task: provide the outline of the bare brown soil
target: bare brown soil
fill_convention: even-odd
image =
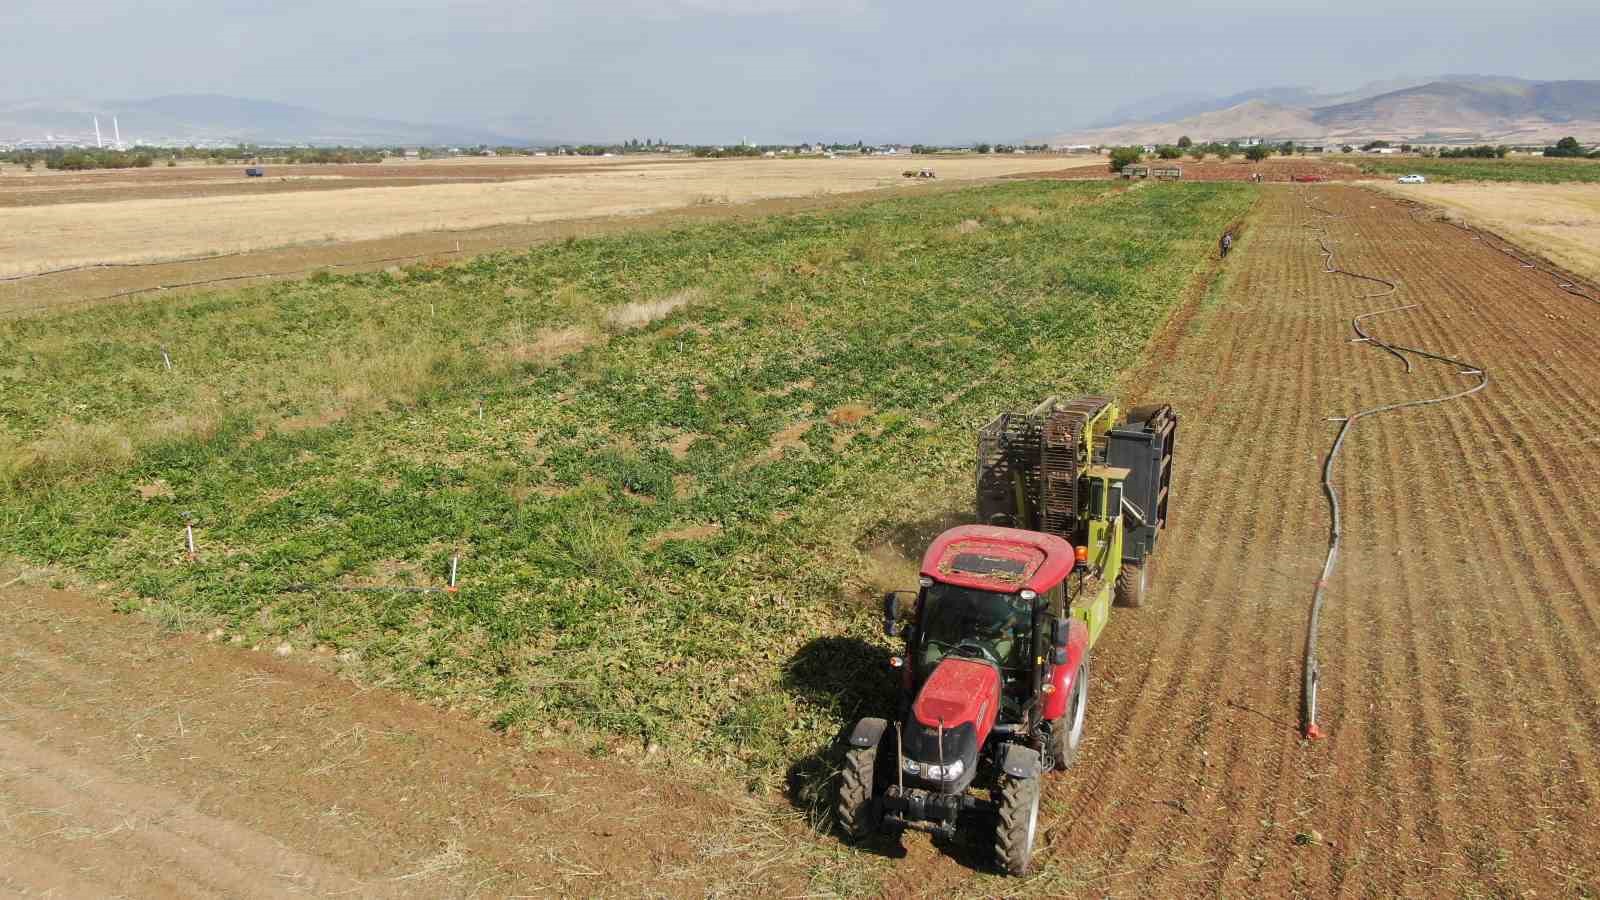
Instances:
[[[1600,450],[1600,376],[1589,361],[1600,334],[1600,310],[1457,230],[1356,186],[1310,187],[1315,204],[1341,217],[1321,218],[1302,201],[1305,188],[1269,187],[1228,262],[1221,297],[1201,302],[1176,344],[1159,341],[1135,400],[1171,400],[1183,415],[1173,518],[1146,608],[1119,611],[1093,659],[1088,743],[1074,770],[1050,780],[1042,822],[1044,871],[1031,882],[969,882],[982,848],[924,855],[922,838],[892,873],[894,892],[925,897],[1012,888],[1025,894],[1159,897],[1406,896],[1594,896],[1600,884],[1600,533],[1592,527],[1600,501],[1594,462]],[[1296,728],[1302,642],[1310,596],[1327,546],[1328,513],[1318,479],[1339,416],[1361,408],[1472,385],[1452,367],[1423,362],[1410,376],[1393,357],[1349,340],[1351,316],[1411,302],[1421,307],[1373,319],[1371,331],[1389,340],[1459,356],[1488,367],[1491,387],[1466,400],[1363,420],[1348,439],[1338,476],[1345,512],[1345,555],[1332,581],[1321,634],[1323,740],[1302,742]],[[1342,267],[1400,281],[1397,296],[1367,300],[1375,286],[1323,272],[1313,226],[1324,226]]]
[[[300,654],[286,658],[189,637],[163,637],[154,628],[67,593],[14,585],[0,590],[5,627],[0,630],[0,895],[91,896],[690,896],[772,890],[801,893],[807,881],[788,857],[772,861],[771,817],[747,808],[748,801],[683,783],[667,761],[640,749],[603,759],[547,747],[528,750],[521,740],[387,692],[343,682]],[[740,833],[753,817],[764,833]]]

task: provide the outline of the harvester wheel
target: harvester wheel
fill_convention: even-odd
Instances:
[[[846,755],[840,783],[836,813],[840,826],[851,839],[858,840],[868,836],[876,830],[878,814],[874,794],[877,747],[854,747]]]
[[[1008,874],[1019,876],[1029,874],[1032,862],[1032,851],[1036,833],[1040,800],[1040,781],[1039,777],[1019,778],[1002,774],[997,789],[999,797],[995,844],[996,862]]]
[[[1087,696],[1088,660],[1086,655],[1074,676],[1074,684],[1067,710],[1061,718],[1052,723],[1050,748],[1055,770],[1064,771],[1072,765],[1081,745],[1085,727]]]
[[[1137,608],[1143,605],[1146,597],[1151,565],[1151,560],[1147,559],[1140,565],[1124,563],[1121,567],[1115,583],[1115,601],[1118,606],[1129,608]]]

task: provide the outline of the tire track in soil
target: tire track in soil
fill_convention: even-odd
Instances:
[[[1223,304],[1201,313],[1146,395],[1172,401],[1186,417],[1172,530],[1166,538],[1156,605],[1137,614],[1119,613],[1113,638],[1096,655],[1102,688],[1091,714],[1092,750],[1072,773],[1071,810],[1051,833],[1050,865],[1119,874],[1090,883],[1096,893],[1137,896],[1558,894],[1596,888],[1595,779],[1600,726],[1594,719],[1600,540],[1583,527],[1600,502],[1584,463],[1599,416],[1600,379],[1585,367],[1587,342],[1600,331],[1600,315],[1503,263],[1501,255],[1358,188],[1328,186],[1316,195],[1340,219],[1320,220],[1290,190],[1265,189]],[[1422,306],[1373,321],[1375,335],[1482,363],[1495,379],[1488,390],[1459,403],[1377,417],[1356,431],[1338,478],[1347,503],[1349,553],[1337,576],[1323,625],[1325,741],[1302,744],[1293,732],[1304,603],[1326,542],[1326,509],[1315,486],[1332,427],[1323,417],[1460,383],[1448,366],[1421,361],[1412,375],[1373,348],[1348,344],[1350,316],[1383,306],[1362,285],[1325,275],[1310,223],[1327,227],[1349,269],[1399,278],[1397,302]],[[1141,799],[1182,790],[1190,815]],[[1322,831],[1328,844],[1295,845],[1295,832]]]
[[[1291,639],[1282,602],[1297,592],[1298,580],[1281,575],[1273,579],[1268,555],[1260,552],[1260,544],[1286,532],[1290,519],[1290,505],[1268,499],[1264,507],[1253,504],[1244,517],[1244,536],[1229,564],[1237,575],[1222,596],[1250,597],[1252,584],[1264,587],[1249,610],[1230,609],[1212,602],[1219,614],[1214,620],[1213,675],[1206,687],[1225,684],[1225,673],[1238,664],[1229,651],[1233,644],[1233,619],[1242,613],[1258,622],[1273,622],[1280,627],[1259,631],[1244,643],[1253,667],[1242,678],[1252,683],[1277,684],[1283,673],[1269,647],[1278,641]],[[1290,767],[1284,753],[1261,747],[1260,709],[1238,705],[1229,697],[1233,733],[1205,750],[1204,761],[1214,753],[1230,762],[1226,800],[1221,806],[1231,819],[1277,821],[1280,814],[1276,800]],[[1301,403],[1298,377],[1277,378],[1270,386],[1265,402],[1271,414],[1263,417],[1253,443],[1267,444],[1276,438],[1286,417],[1291,431],[1300,429],[1309,410]],[[1286,484],[1298,465],[1291,454],[1258,455],[1270,464],[1262,471],[1228,472],[1242,484]],[[1241,850],[1239,828],[1217,835],[1209,846],[1215,858],[1225,861],[1224,882],[1228,870],[1252,858],[1260,837]],[[1300,316],[1286,321],[1290,327],[1266,336],[1268,345],[1308,347],[1314,339],[1310,317]],[[1303,361],[1288,360],[1280,369],[1285,373],[1306,368]],[[1225,460],[1218,460],[1212,471],[1225,471]],[[1251,527],[1257,519],[1266,519],[1263,529]],[[1314,564],[1308,559],[1301,566],[1309,572]],[[1261,760],[1263,753],[1272,757],[1269,765]]]
[[[1227,654],[1215,653],[1208,673],[1195,685],[1192,670],[1183,664],[1171,665],[1170,660],[1184,660],[1183,645],[1194,632],[1224,634],[1229,614],[1225,603],[1214,602],[1215,598],[1227,596],[1238,579],[1239,561],[1235,555],[1215,555],[1205,560],[1203,566],[1186,579],[1189,590],[1202,601],[1182,607],[1186,619],[1182,627],[1170,633],[1151,656],[1164,663],[1159,672],[1152,665],[1146,684],[1153,681],[1161,685],[1160,699],[1150,700],[1148,690],[1141,691],[1139,703],[1118,703],[1117,734],[1138,734],[1155,730],[1163,709],[1184,690],[1204,690],[1214,694],[1227,664]],[[1144,826],[1168,827],[1179,811],[1168,806],[1191,793],[1171,778],[1151,786],[1151,778],[1162,774],[1120,765],[1113,760],[1109,765],[1114,777],[1097,779],[1096,790],[1108,790],[1116,796],[1139,796],[1130,822],[1117,822],[1113,834],[1100,830],[1085,836],[1090,846],[1107,846],[1107,853],[1123,857]],[[1186,506],[1198,507],[1203,515],[1196,517],[1187,509],[1174,509],[1174,522],[1182,515],[1190,527],[1204,533],[1221,533],[1232,510],[1225,501],[1230,479],[1202,477],[1207,461],[1196,458],[1179,476],[1185,483],[1203,485],[1203,494],[1190,497]],[[1262,366],[1271,350],[1259,342],[1246,343],[1248,355],[1241,364],[1245,372]],[[1172,745],[1183,737],[1168,728],[1156,742],[1155,755],[1162,760],[1172,757]],[[1157,586],[1162,592],[1180,572],[1165,572]],[[1223,395],[1211,394],[1206,402],[1213,410],[1223,403]],[[1188,746],[1198,747],[1198,737],[1191,736]],[[1230,367],[1235,357],[1230,351],[1227,357]],[[1179,754],[1183,758],[1192,758],[1193,752]],[[1265,458],[1254,461],[1257,466],[1265,464]]]

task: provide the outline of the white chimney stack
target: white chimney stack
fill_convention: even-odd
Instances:
[[[103,143],[101,131],[98,121],[97,115],[94,119],[94,126],[96,137],[97,149],[103,149]]]
[[[120,131],[116,115],[113,117],[114,135],[117,149],[122,149],[122,142],[120,136]]]

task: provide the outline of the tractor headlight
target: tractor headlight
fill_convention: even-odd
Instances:
[[[905,759],[902,764],[904,771],[908,774],[936,781],[947,782],[954,781],[960,778],[965,769],[963,760],[954,760],[943,767],[937,764],[922,764],[910,759]]]

